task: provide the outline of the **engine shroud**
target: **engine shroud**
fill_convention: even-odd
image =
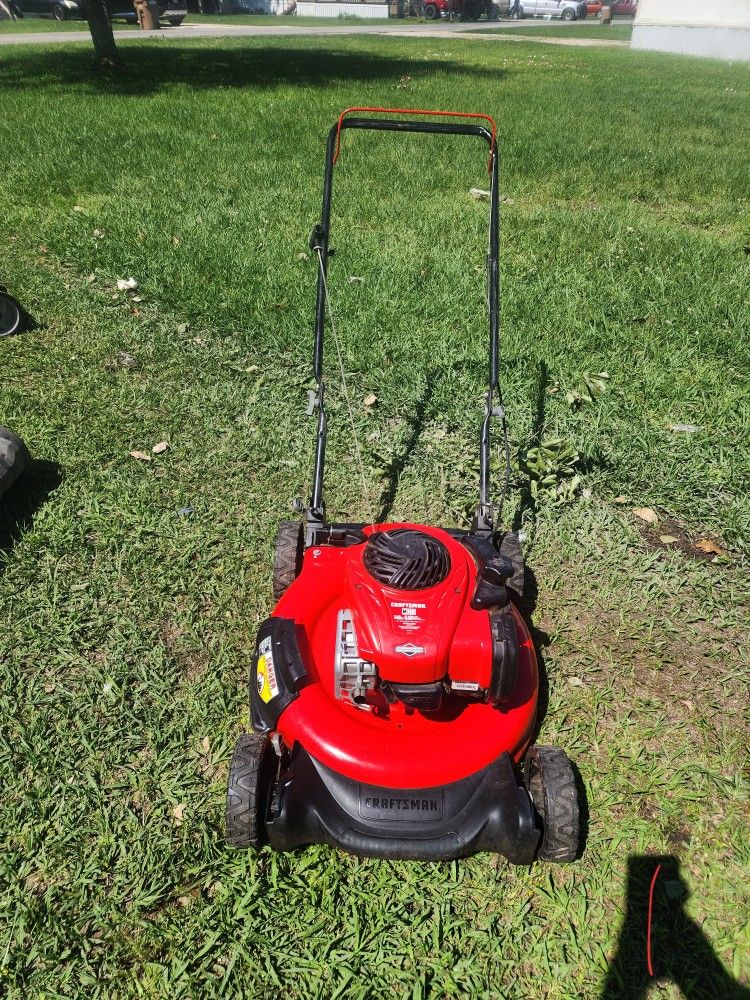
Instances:
[[[519,645],[516,685],[500,709],[470,694],[490,688],[493,660],[493,639],[490,612],[470,607],[477,580],[477,563],[469,548],[446,530],[426,526],[404,524],[365,526],[363,544],[310,546],[304,553],[302,571],[277,604],[273,616],[293,620],[308,679],[278,718],[277,730],[290,750],[297,742],[318,761],[351,779],[390,788],[422,788],[461,779],[482,769],[504,752],[519,761],[533,732],[538,684],[536,658],[527,627],[513,604],[504,612],[514,619]],[[390,703],[381,694],[370,712],[337,695],[335,668],[342,610],[351,613],[355,624],[359,657],[376,665],[381,686],[443,683],[448,693],[438,711],[420,712],[398,701]],[[429,553],[429,583],[416,589],[403,589],[390,583],[425,583],[424,562],[393,558],[394,550],[407,557],[420,546]]]

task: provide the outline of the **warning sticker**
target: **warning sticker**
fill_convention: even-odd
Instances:
[[[260,642],[256,674],[256,679],[258,695],[265,704],[280,693],[274,666],[272,648],[272,639],[267,637]]]
[[[424,623],[424,619],[420,611],[426,608],[426,604],[417,602],[390,602],[390,606],[392,610],[394,625],[402,631],[409,632],[414,632],[419,630]]]

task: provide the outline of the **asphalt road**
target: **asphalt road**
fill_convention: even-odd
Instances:
[[[441,21],[430,25],[403,25],[384,19],[383,24],[357,25],[306,26],[276,25],[261,26],[249,25],[196,24],[192,23],[149,32],[131,31],[114,33],[118,42],[154,38],[163,40],[247,36],[253,37],[264,36],[318,35],[324,36],[365,34],[431,38],[460,35],[469,36],[473,33],[491,28],[509,32],[508,40],[516,40],[523,31],[523,26],[517,22],[470,23]],[[87,29],[71,31],[16,33],[3,34],[0,27],[0,45],[44,44],[89,41],[92,37]],[[580,38],[555,38],[545,39],[535,34],[532,40],[560,44],[627,45],[604,38],[600,41]],[[480,33],[479,38],[486,40],[498,39],[498,35]],[[530,21],[529,25],[546,23],[542,21]],[[555,22],[558,26],[563,22]]]

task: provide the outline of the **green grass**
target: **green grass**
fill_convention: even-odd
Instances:
[[[0,21],[0,34],[26,34],[44,32],[75,31],[84,31],[88,29],[87,21],[78,20],[57,21],[51,18],[31,17],[25,17],[15,21],[6,20]],[[116,21],[111,23],[114,30],[127,29],[132,30],[138,26]]]
[[[633,20],[629,18],[616,21],[611,25],[602,25],[596,21],[578,22],[568,25],[553,22],[549,23],[531,25],[525,21],[520,21],[517,26],[519,30],[523,30],[524,35],[561,38],[603,39],[629,41],[632,34]],[[486,31],[493,31],[508,30],[494,28]]]
[[[97,77],[86,45],[4,49],[0,67],[2,278],[35,316],[37,328],[1,343],[1,419],[24,435],[41,466],[4,502],[2,574],[0,951],[4,993],[11,998],[62,997],[444,998],[599,998],[623,923],[628,858],[659,852],[679,855],[690,896],[683,904],[731,977],[750,978],[747,729],[748,351],[748,192],[744,135],[749,81],[744,67],[615,50],[380,39],[217,41],[171,45],[120,42],[126,69]],[[306,242],[318,214],[325,133],[343,106],[360,104],[477,109],[497,116],[502,152],[502,374],[515,451],[557,435],[577,451],[582,491],[570,505],[508,503],[505,519],[522,522],[539,591],[533,616],[549,689],[540,740],[562,745],[578,763],[587,792],[590,829],[584,858],[569,867],[514,869],[490,855],[446,865],[359,861],[318,846],[292,856],[231,854],[221,844],[226,762],[246,720],[247,669],[258,624],[270,610],[270,555],[276,524],[308,487],[314,429],[305,415],[315,277]],[[470,140],[349,134],[336,172],[330,287],[374,508],[395,488],[390,517],[465,524],[477,489],[476,444],[486,362],[482,301],[486,205],[467,196],[487,183],[485,150]],[[330,350],[328,514],[349,519],[367,515]],[[666,938],[660,923],[655,961],[700,982],[702,957],[678,923]],[[634,910],[617,968],[631,986],[606,995],[632,998],[645,982],[642,918]],[[729,555],[713,564],[657,541],[659,532],[720,539]],[[600,370],[609,372],[607,393],[573,411],[564,396]],[[147,464],[128,456],[166,438],[171,450]],[[633,507],[653,507],[663,520],[655,533],[632,516]],[[691,997],[731,996],[716,974]],[[112,287],[132,274],[139,302]],[[372,413],[360,403],[369,391],[380,397]],[[673,432],[672,422],[697,425],[696,433]],[[617,81],[602,102],[601,80]],[[680,996],[670,982],[657,995]]]

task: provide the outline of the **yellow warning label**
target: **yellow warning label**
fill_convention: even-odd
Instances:
[[[271,647],[271,641],[268,637],[260,643],[256,672],[256,679],[258,695],[264,703],[268,703],[274,697],[279,694],[279,688],[275,672]]]

